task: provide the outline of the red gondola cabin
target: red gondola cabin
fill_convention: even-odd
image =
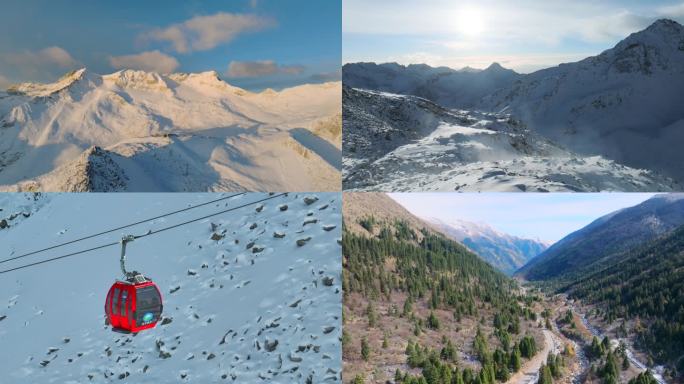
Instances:
[[[136,333],[140,331],[154,327],[160,318],[163,308],[161,293],[157,287],[152,281],[141,276],[133,281],[116,281],[109,290],[106,300],[105,307],[105,312],[109,323],[115,331]]]

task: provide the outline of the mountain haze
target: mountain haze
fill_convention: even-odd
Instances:
[[[429,222],[448,236],[462,243],[494,267],[507,274],[511,275],[522,266],[548,248],[547,244],[539,240],[523,238],[500,232],[483,223],[475,223],[459,220],[452,220],[445,222],[435,218],[429,218]]]

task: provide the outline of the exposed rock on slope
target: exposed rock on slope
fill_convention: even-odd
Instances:
[[[523,123],[505,114],[482,113],[458,110],[448,110],[423,98],[354,89],[345,86],[343,90],[344,153],[343,170],[343,185],[345,189],[396,191],[458,190],[466,191],[669,191],[678,188],[674,182],[653,172],[630,168],[598,156],[581,156],[567,150],[529,130]]]
[[[596,56],[574,63],[563,64],[521,77],[511,85],[496,92],[479,106],[492,111],[505,111],[526,122],[531,129],[578,152],[586,154],[600,154],[630,166],[658,170],[680,180],[684,179],[684,154],[676,144],[684,141],[684,110],[681,106],[681,100],[684,95],[684,27],[672,20],[659,20],[643,31],[632,34],[614,47]]]

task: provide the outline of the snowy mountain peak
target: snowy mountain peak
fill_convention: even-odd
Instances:
[[[54,83],[33,83],[29,82],[17,84],[12,86],[7,89],[7,93],[17,95],[23,95],[31,97],[46,97],[52,95],[70,87],[77,82],[83,79],[86,73],[86,68],[72,71],[67,73]]]
[[[659,19],[650,25],[645,31],[649,31],[656,32],[666,34],[680,34],[684,32],[684,27],[676,21],[669,19]]]
[[[621,67],[623,62],[634,62],[638,61],[642,64],[638,66],[643,72],[651,73],[654,68],[668,69],[670,62],[675,60],[674,55],[681,55],[684,51],[684,27],[678,23],[674,21],[666,19],[660,19],[644,30],[632,34],[617,44],[614,49],[604,52],[603,57],[606,53],[615,55],[618,65],[617,69],[626,69]],[[635,67],[632,65],[628,65],[628,69]]]
[[[109,75],[102,76],[103,80],[114,84],[122,88],[138,89],[164,91],[170,91],[170,88],[163,76],[155,72],[149,72],[138,70],[125,69]]]
[[[548,244],[537,239],[523,238],[504,233],[497,230],[485,223],[478,223],[455,219],[445,221],[434,218],[429,218],[425,220],[432,223],[435,227],[446,235],[468,247],[491,265],[507,274],[511,274],[531,259],[535,257],[548,248]]]

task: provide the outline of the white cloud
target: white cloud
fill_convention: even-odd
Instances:
[[[524,73],[597,54],[633,33],[643,29],[659,18],[670,18],[684,24],[684,0],[664,7],[650,2],[631,2],[582,0],[558,1],[522,0],[514,2],[499,0],[426,0],[418,4],[410,0],[344,0],[343,5],[343,62],[373,61],[378,62],[420,63],[457,68],[465,66],[484,68],[494,61],[520,72]],[[464,24],[464,14],[479,18]],[[473,30],[467,25],[474,25],[478,31]],[[384,12],[390,6],[393,12]]]
[[[228,67],[227,75],[234,78],[259,77],[279,74],[296,75],[300,74],[305,70],[304,66],[298,65],[279,65],[271,60],[266,60],[262,61],[231,61]]]
[[[275,20],[251,14],[237,14],[221,12],[213,15],[203,16],[197,16],[183,22],[171,25],[165,28],[158,28],[146,33],[141,36],[142,40],[168,42],[176,52],[183,53],[198,51],[210,50],[221,44],[227,43],[233,40],[238,36],[245,33],[259,31],[275,25]]]
[[[27,50],[16,52],[11,52],[0,55],[0,67],[5,75],[13,79],[23,79],[20,81],[52,81],[66,72],[75,69],[82,64],[73,58],[69,52],[62,48],[57,46],[53,46],[37,50]]]
[[[109,58],[110,65],[115,68],[120,69],[134,69],[162,73],[171,73],[180,65],[177,59],[171,56],[156,50],[154,51],[148,51],[137,54],[117,56],[113,56]]]
[[[23,65],[34,66],[50,65],[67,68],[77,65],[77,62],[67,51],[60,47],[54,46],[35,51],[26,51],[8,54],[7,57],[8,61],[18,66],[25,66]]]

